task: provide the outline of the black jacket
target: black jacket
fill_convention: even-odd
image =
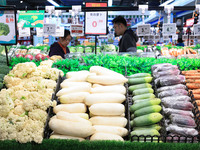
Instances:
[[[119,45],[119,52],[136,52],[136,42],[138,41],[138,37],[131,29],[127,29],[124,34],[120,40]]]
[[[64,60],[65,58],[65,54],[62,48],[58,43],[59,42],[54,42],[50,47],[49,57],[50,57],[54,55],[58,55],[62,57]],[[66,47],[66,52],[69,53],[70,53],[69,49],[70,48]]]

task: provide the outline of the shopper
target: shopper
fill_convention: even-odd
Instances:
[[[112,20],[113,26],[115,30],[116,35],[120,36],[121,34],[122,36],[121,40],[120,38],[119,47],[119,52],[136,52],[137,48],[136,50],[136,42],[138,41],[138,37],[137,36],[132,30],[127,28],[127,23],[125,19],[121,16],[118,16]]]
[[[65,58],[65,54],[70,53],[69,48],[66,46],[70,43],[71,39],[70,31],[65,29],[64,33],[64,37],[59,37],[59,38],[58,42],[54,42],[50,47],[49,57],[50,55],[50,57],[54,55],[58,55],[62,57],[64,60]]]
[[[184,44],[182,38],[178,38],[177,42],[179,42],[175,45],[177,46],[181,46],[184,47]]]

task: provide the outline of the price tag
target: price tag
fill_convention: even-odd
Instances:
[[[44,24],[43,31],[44,29],[44,35],[55,35],[56,33],[56,24]]]
[[[169,40],[169,36],[168,35],[164,35],[163,38],[164,42],[165,41]]]
[[[197,40],[200,40],[200,36],[197,36]]]
[[[57,26],[56,29],[56,34],[52,36],[57,37],[64,37],[64,27],[61,27]]]
[[[160,36],[159,35],[155,35],[155,40],[160,40]]]
[[[36,28],[36,31],[37,37],[43,37],[43,34],[44,36],[43,28]]]
[[[143,25],[138,25],[137,30],[138,37],[139,36],[145,36],[150,35],[150,24],[147,24]]]
[[[172,40],[178,40],[178,35],[172,35]]]
[[[71,34],[71,36],[74,36],[72,37],[77,36],[83,36],[84,35],[83,30],[83,25],[81,24],[71,24],[70,28]]]
[[[150,35],[149,37],[149,41],[150,40],[154,41],[155,37],[154,35]]]
[[[194,28],[194,35],[200,35],[200,24],[195,24],[193,30]]]
[[[171,24],[164,23],[163,26],[163,35],[175,35],[176,33],[176,23],[169,23]]]
[[[194,35],[190,35],[189,38],[190,40],[194,40],[195,36],[194,38]]]
[[[188,39],[188,35],[183,35],[182,38],[183,40],[187,40]]]
[[[144,40],[149,40],[149,36],[144,36]]]
[[[30,28],[19,28],[19,37],[30,37]]]

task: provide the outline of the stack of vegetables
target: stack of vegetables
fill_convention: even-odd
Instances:
[[[162,128],[156,123],[159,123],[163,116],[159,113],[162,109],[160,105],[161,100],[157,98],[155,98],[154,91],[151,84],[149,83],[153,80],[152,79],[151,75],[148,73],[137,73],[139,74],[134,74],[130,76],[129,77],[128,84],[130,85],[129,87],[129,91],[133,96],[132,101],[133,99],[133,104],[130,108],[131,114],[132,112],[131,118],[133,119],[131,122],[131,126],[133,131],[131,132],[132,140],[137,140],[139,136],[143,136],[139,138],[139,141],[144,141],[144,136],[159,136],[160,135],[159,130]],[[158,139],[156,138],[154,137],[154,139]]]
[[[61,84],[62,89],[56,94],[59,98],[61,104],[53,108],[57,118],[53,117],[49,123],[50,127],[55,133],[50,138],[74,138],[83,140],[91,135],[90,140],[123,140],[122,137],[128,135],[128,130],[124,128],[127,123],[127,119],[123,117],[125,110],[123,103],[126,98],[124,95],[126,93],[126,89],[123,85],[127,80],[124,76],[108,69],[98,66],[94,66],[90,68],[90,72],[88,71],[69,72],[66,74],[67,78]],[[66,111],[70,115],[75,115],[75,113],[85,113],[86,111],[86,104],[89,108],[89,112],[91,117],[89,121],[87,120],[83,122],[74,120],[74,118],[70,118],[66,116]],[[65,113],[65,117],[61,118],[57,116],[60,112]],[[83,123],[87,121],[87,125]],[[65,125],[67,124],[72,124],[69,126]],[[91,89],[91,83],[93,84]],[[80,121],[80,114],[79,114],[79,119]],[[56,133],[57,137],[54,136]],[[87,117],[88,120],[88,114]]]
[[[170,49],[167,47],[163,47],[161,50],[161,54],[165,56],[172,56],[176,57],[180,55],[197,54],[197,52],[191,48],[187,47],[178,47],[170,48]]]
[[[15,140],[21,143],[25,143],[33,141],[37,143],[41,143],[43,139],[44,128],[46,121],[47,117],[47,113],[46,111],[49,106],[53,105],[53,102],[51,100],[52,94],[54,91],[56,85],[56,81],[59,73],[63,73],[59,70],[55,68],[51,68],[53,61],[44,61],[37,67],[33,62],[21,63],[17,64],[4,78],[4,82],[7,88],[0,91],[0,140]]]
[[[191,98],[188,95],[188,91],[186,90],[186,86],[181,83],[185,83],[185,77],[182,75],[180,75],[180,72],[177,66],[171,64],[165,63],[163,64],[157,64],[152,66],[152,73],[155,78],[154,83],[155,81],[155,85],[159,88],[157,88],[158,97],[160,98],[163,105],[163,112],[165,116],[165,123],[166,129],[170,135],[167,139],[167,140],[171,140],[171,136],[177,136],[174,140],[177,140],[178,136],[195,136],[198,135],[198,131],[195,129],[196,125],[194,119],[194,114],[192,113],[193,105],[191,102]],[[181,138],[180,140],[191,140],[189,139]]]
[[[1,67],[0,72],[0,89],[4,88],[3,87],[3,79],[6,74],[8,74],[8,73],[10,70],[6,63],[6,56],[2,55],[0,55],[0,69]]]
[[[193,94],[196,102],[199,107],[198,108],[200,111],[200,70],[190,70],[186,71],[182,71],[182,74],[185,75],[186,80],[186,84],[189,90],[192,91]]]

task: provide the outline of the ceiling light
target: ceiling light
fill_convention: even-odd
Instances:
[[[23,3],[23,1],[20,1],[20,3]]]
[[[61,6],[54,1],[52,0],[47,0],[48,2],[55,6]]]

